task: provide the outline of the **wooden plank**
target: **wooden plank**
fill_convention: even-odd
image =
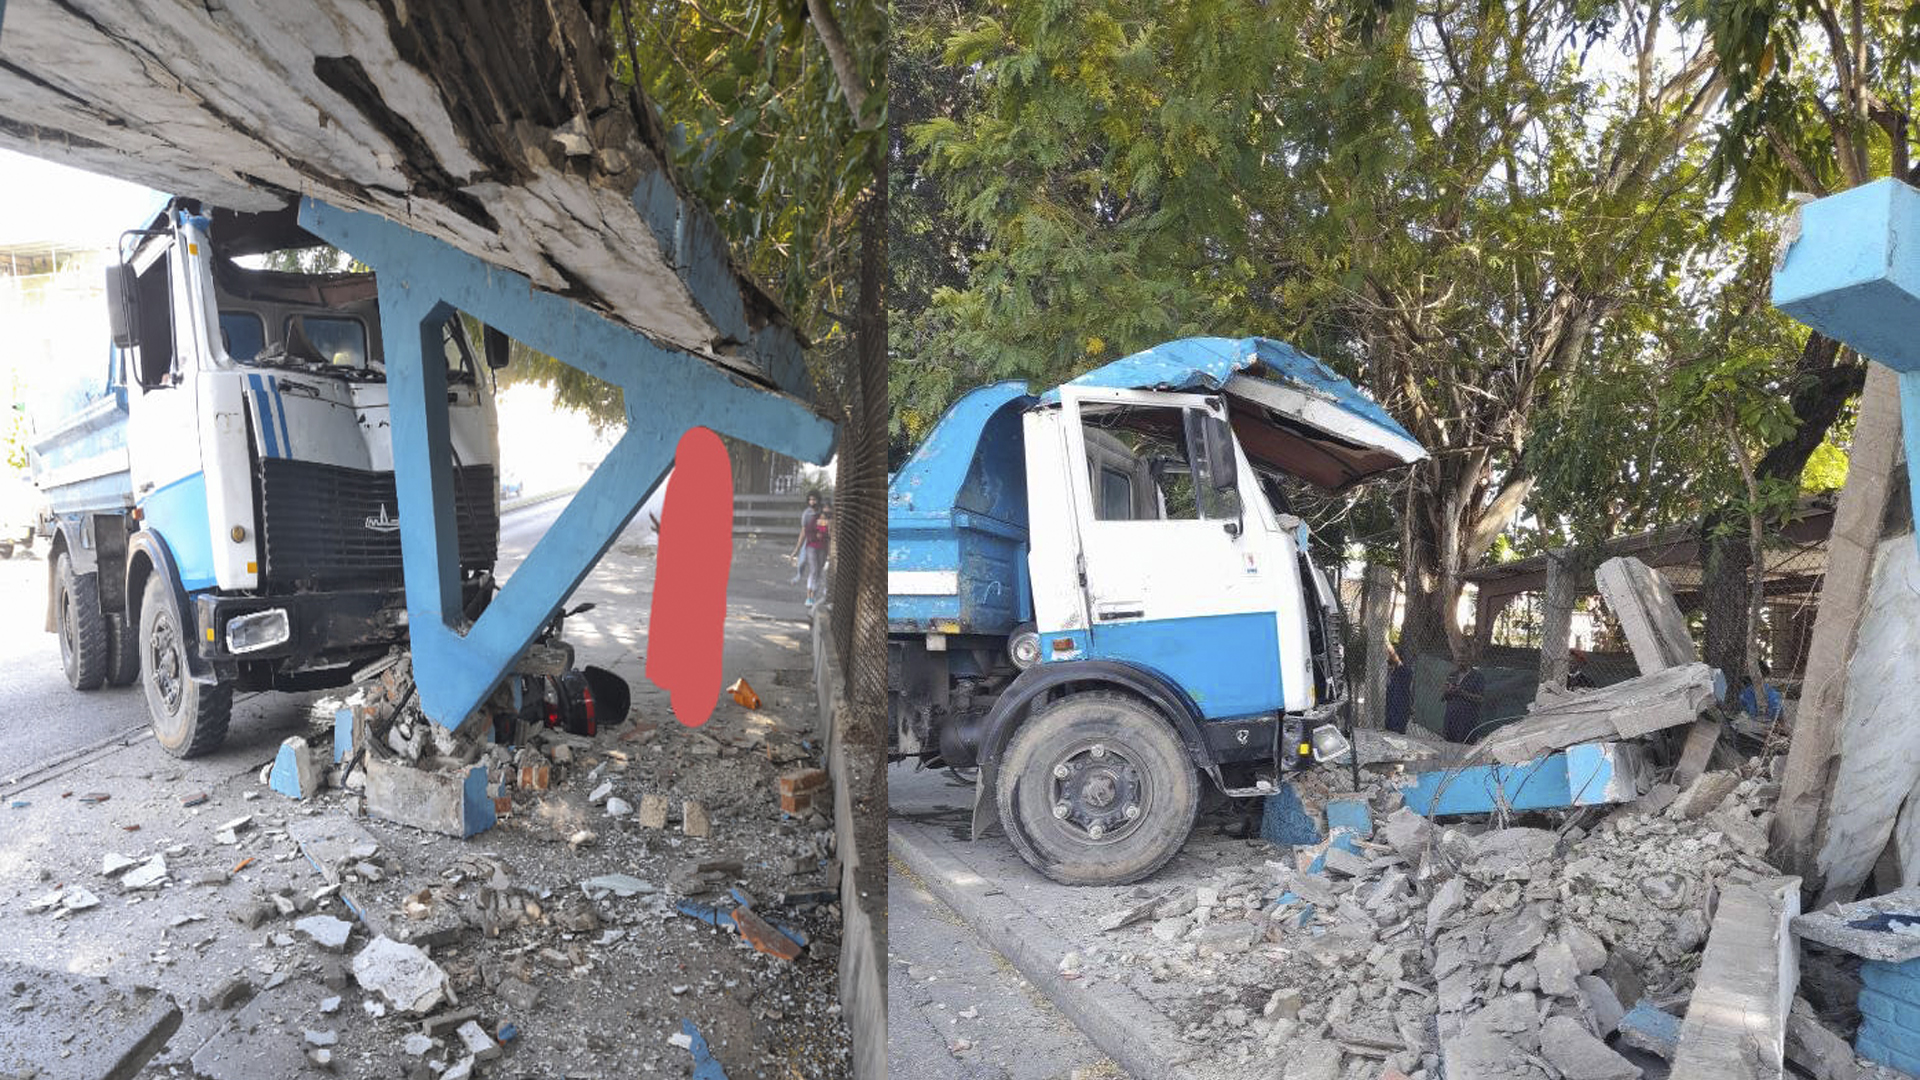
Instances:
[[[1836,736],[1844,714],[1848,660],[1854,652],[1860,614],[1866,597],[1900,441],[1900,422],[1897,376],[1882,365],[1870,364],[1850,453],[1848,479],[1838,499],[1827,551],[1827,571],[1817,614],[1773,828],[1773,863],[1805,876],[1813,875],[1816,838],[1821,831],[1835,757]]]

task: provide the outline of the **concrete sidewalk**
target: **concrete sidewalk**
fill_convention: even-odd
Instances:
[[[756,712],[724,700],[704,728],[681,728],[643,675],[653,551],[624,537],[571,600],[598,606],[566,627],[582,661],[612,668],[633,685],[633,721],[555,754],[550,790],[516,789],[512,811],[492,830],[463,842],[357,816],[354,793],[331,789],[298,803],[261,785],[259,771],[286,735],[330,730],[326,698],[268,694],[252,699],[220,752],[188,763],[168,757],[148,736],[98,750],[10,785],[0,806],[0,961],[162,991],[180,1005],[181,1027],[142,1076],[246,1079],[317,1074],[308,1053],[327,1050],[336,1076],[433,1077],[428,1061],[456,1067],[466,1051],[451,1030],[410,1048],[422,1022],[383,1001],[343,970],[378,930],[422,941],[489,1034],[511,1022],[517,1036],[474,1075],[559,1078],[689,1074],[693,1056],[668,1040],[691,1020],[731,1077],[848,1076],[850,1039],[838,1007],[839,914],[835,904],[785,905],[781,897],[830,888],[831,822],[822,814],[796,819],[780,814],[773,778],[816,760],[823,745],[812,696],[807,615],[777,545],[739,545],[730,591],[725,677],[747,676],[764,700]],[[726,886],[742,887],[762,912],[805,933],[810,946],[797,962],[782,961],[674,910],[679,897],[724,898]],[[377,848],[341,881],[366,916],[364,925],[311,861],[313,830],[337,832]],[[666,828],[649,828],[588,796],[604,780],[630,805],[660,795],[671,809]],[[312,913],[355,923],[344,951],[332,952],[295,925]],[[137,889],[102,863],[108,855],[166,864],[157,886]],[[35,901],[71,885],[86,888],[99,903],[67,915],[32,909]],[[647,882],[639,894],[587,896],[580,882],[619,873]],[[85,1021],[30,1011],[12,1018],[58,1039]],[[682,800],[698,801],[713,819],[710,837],[682,832]],[[6,1057],[20,1042],[0,1034],[0,1072],[46,1061]],[[425,890],[426,918],[402,913]],[[246,818],[228,842],[221,827]]]
[[[1118,933],[1102,933],[1100,919],[1144,900],[1180,891],[1190,894],[1223,866],[1280,857],[1278,851],[1263,841],[1230,840],[1218,835],[1218,819],[1203,818],[1193,838],[1173,861],[1143,884],[1117,887],[1067,887],[1051,882],[1027,866],[998,832],[976,843],[969,841],[972,790],[939,771],[918,771],[905,764],[889,768],[889,842],[891,853],[941,901],[1048,998],[1102,1052],[1139,1080],[1271,1080],[1285,1063],[1268,1059],[1230,1060],[1213,1053],[1207,1040],[1188,1040],[1188,1032],[1202,1030],[1225,1008],[1245,1005],[1249,996],[1239,984],[1173,977],[1129,962],[1127,940],[1143,930],[1139,925]]]

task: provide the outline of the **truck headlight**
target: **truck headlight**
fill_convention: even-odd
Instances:
[[[285,610],[277,608],[231,618],[227,624],[227,641],[229,651],[236,654],[255,651],[284,643],[290,639],[290,624]]]

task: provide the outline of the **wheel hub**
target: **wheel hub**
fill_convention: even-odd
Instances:
[[[176,711],[180,704],[182,689],[181,657],[177,638],[169,621],[163,617],[155,621],[149,653],[154,684],[169,713]]]
[[[1058,757],[1051,770],[1054,818],[1081,842],[1112,843],[1127,835],[1143,815],[1151,788],[1145,776],[1125,751],[1106,744],[1089,744],[1075,747]]]

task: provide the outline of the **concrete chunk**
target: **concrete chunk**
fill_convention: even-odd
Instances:
[[[494,800],[486,794],[488,772],[485,763],[436,769],[413,766],[402,760],[388,758],[372,749],[366,757],[366,808],[369,815],[432,832],[464,838],[492,828],[498,818]]]
[[[307,936],[323,949],[334,952],[340,952],[346,948],[353,924],[328,915],[315,915],[297,920],[294,925],[297,931]]]
[[[1636,558],[1623,555],[1602,563],[1595,571],[1595,586],[1620,624],[1640,670],[1647,674],[1694,662],[1698,657],[1686,620],[1665,577]]]
[[[1822,1024],[1807,1001],[1797,996],[1792,1003],[1788,1020],[1786,1050],[1787,1059],[1808,1072],[1817,1080],[1855,1080],[1861,1072],[1852,1047],[1842,1038]]]
[[[1541,1027],[1541,1054],[1568,1080],[1638,1080],[1643,1074],[1641,1068],[1626,1059],[1591,1034],[1581,1022],[1573,1017],[1561,1015],[1548,1018]]]
[[[1717,704],[1724,681],[1705,663],[1690,663],[1631,679],[1596,690],[1542,693],[1526,717],[1499,729],[1479,744],[1481,751],[1502,764],[1519,764],[1581,743],[1634,737],[1693,722],[1703,711]]]
[[[1670,1061],[1675,1056],[1680,1036],[1680,1019],[1646,1002],[1641,1002],[1625,1013],[1618,1025],[1621,1043]]]
[[[1850,927],[1850,922],[1873,918],[1876,914],[1899,912],[1920,912],[1920,884],[1853,903],[1829,906],[1792,919],[1792,931],[1799,937],[1838,949],[1866,959],[1898,963],[1920,958],[1920,936]]]
[[[490,1061],[502,1055],[502,1049],[481,1027],[477,1021],[469,1020],[459,1026],[456,1032],[468,1054],[476,1061]]]
[[[1788,1014],[1798,978],[1798,948],[1788,924],[1799,911],[1799,877],[1775,877],[1744,885],[1726,885],[1723,890],[1681,1032],[1671,1080],[1771,1080],[1782,1076]]]
[[[272,790],[294,799],[308,799],[319,790],[321,775],[313,760],[310,750],[303,738],[294,735],[282,743],[269,773],[268,784]]]
[[[447,974],[418,947],[399,943],[383,936],[376,939],[354,956],[352,968],[356,981],[370,993],[377,993],[396,1009],[424,1015],[452,996]]]
[[[1740,782],[1740,775],[1730,770],[1721,770],[1702,774],[1693,780],[1666,811],[1667,816],[1676,820],[1690,820],[1699,818],[1715,809]]]

